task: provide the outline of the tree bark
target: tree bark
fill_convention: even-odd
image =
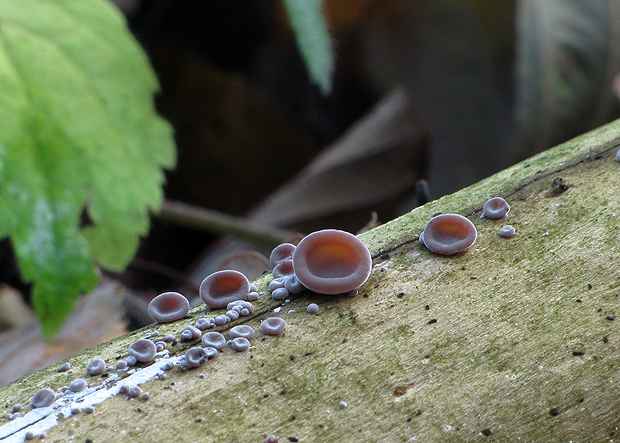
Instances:
[[[95,413],[58,418],[58,424],[47,430],[47,441],[218,442],[262,442],[270,433],[279,436],[280,442],[537,441],[606,441],[618,434],[620,401],[620,339],[619,320],[620,204],[617,191],[620,165],[614,158],[620,142],[620,120],[527,160],[463,190],[430,203],[360,236],[370,249],[376,266],[357,297],[300,294],[286,304],[262,295],[253,314],[217,329],[222,332],[241,322],[257,329],[262,318],[282,316],[289,324],[283,336],[269,338],[258,331],[249,351],[237,354],[228,347],[216,358],[198,369],[173,368],[165,380],[152,379],[140,386],[151,394],[150,401],[128,400],[119,394],[95,406]],[[127,352],[128,345],[152,331],[179,336],[182,328],[209,314],[202,305],[192,309],[189,317],[175,324],[152,326],[102,344],[70,359],[74,373],[57,373],[57,364],[0,389],[0,400],[7,414],[17,402],[29,413],[32,395],[43,386],[56,389],[85,374],[86,363],[100,356],[111,366]],[[438,212],[463,214],[478,228],[478,240],[468,251],[448,257],[433,254],[416,241],[428,220]],[[479,219],[484,201],[493,196],[505,197],[512,207],[507,220]],[[0,420],[0,436],[21,441],[26,427],[12,437],[1,433],[14,421]],[[516,228],[515,237],[500,238],[497,231],[508,223]],[[168,348],[173,356],[183,354],[188,345],[180,342]],[[321,305],[318,315],[308,315],[305,307],[313,301]],[[255,283],[267,294],[268,274]],[[101,385],[107,378],[87,377],[92,386]]]

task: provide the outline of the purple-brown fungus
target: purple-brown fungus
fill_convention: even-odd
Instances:
[[[150,340],[146,339],[140,339],[136,341],[129,347],[128,352],[129,356],[133,356],[139,362],[147,362],[153,360],[155,356],[156,352],[156,347],[154,343]]]
[[[420,242],[433,252],[444,255],[451,255],[465,250],[471,246],[475,242],[477,235],[477,230],[471,221],[461,215],[455,214],[441,214],[433,218],[428,222],[419,238]]]
[[[33,397],[31,403],[34,408],[46,407],[52,404],[56,398],[56,392],[49,388],[43,388],[36,392]]]
[[[232,349],[238,352],[243,352],[247,351],[250,347],[250,343],[248,339],[243,337],[236,337],[230,341],[230,346],[231,344]]]
[[[510,210],[510,206],[503,198],[499,197],[495,197],[490,199],[484,204],[482,214],[479,218],[500,219],[507,218],[507,215]]]
[[[505,238],[509,238],[515,235],[515,231],[516,232],[514,227],[510,225],[507,225],[500,228],[499,233],[500,236]]]
[[[167,323],[182,319],[188,314],[190,308],[189,301],[181,294],[177,292],[165,292],[154,298],[148,305],[148,313],[157,323]]]
[[[275,266],[281,262],[286,260],[290,260],[296,248],[296,246],[290,243],[284,243],[274,248],[270,256],[270,261],[273,266]]]
[[[106,370],[106,365],[104,360],[100,358],[96,358],[89,362],[86,368],[86,371],[88,375],[93,376],[101,374]]]
[[[201,347],[193,347],[188,350],[185,355],[185,359],[188,366],[192,367],[196,367],[201,366],[209,360],[207,351]]]
[[[317,304],[313,303],[310,303],[307,308],[307,312],[311,314],[317,314],[319,311],[319,307]]]
[[[287,259],[277,264],[274,268],[272,272],[273,276],[275,279],[284,277],[288,277],[294,275],[293,263],[291,259]]]
[[[372,265],[370,252],[364,243],[352,234],[344,231],[327,229],[312,233],[303,238],[298,245],[293,255],[293,265],[295,274],[300,283],[312,291],[324,294],[336,294],[345,293],[361,286],[369,277]]]
[[[277,288],[272,291],[272,298],[274,299],[281,300],[285,299],[290,295],[289,291],[285,288]]]
[[[280,335],[285,329],[287,325],[286,321],[281,318],[277,317],[270,317],[263,321],[260,325],[260,329],[263,334],[268,335]]]
[[[226,339],[222,334],[218,332],[213,331],[211,332],[207,332],[202,338],[202,347],[211,347],[220,350],[226,345]]]
[[[203,302],[212,308],[221,308],[225,307],[231,302],[237,300],[246,300],[250,290],[250,284],[245,275],[237,271],[231,270],[226,270],[222,271],[218,271],[210,275],[203,280],[200,287],[200,296]]]
[[[88,386],[88,383],[85,379],[79,378],[72,381],[69,386],[69,390],[73,392],[79,392],[83,390]]]
[[[229,333],[230,338],[233,339],[239,337],[243,337],[249,340],[255,336],[255,331],[251,326],[245,325],[237,325],[230,330]]]

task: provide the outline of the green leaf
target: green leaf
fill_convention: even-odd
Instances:
[[[334,57],[326,22],[323,17],[320,0],[284,0],[300,50],[309,71],[311,80],[319,85],[323,94],[327,96],[331,91],[331,80],[334,64]]]
[[[144,53],[128,31],[120,13],[105,0],[0,0],[0,237],[11,237],[23,278],[34,282],[33,299],[36,312],[48,338],[59,328],[79,295],[93,287],[97,281],[94,263],[116,270],[122,269],[135,253],[139,236],[146,233],[149,226],[148,211],[161,206],[163,176],[162,167],[174,166],[175,154],[170,126],[155,114],[152,100],[158,84]],[[93,224],[81,230],[80,223],[85,210]]]

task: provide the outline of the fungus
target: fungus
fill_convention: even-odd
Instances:
[[[182,332],[181,337],[181,341],[188,340],[196,339],[200,338],[201,334],[201,330],[190,325],[189,325],[185,327],[185,328]],[[183,334],[185,334],[185,340]]]
[[[243,352],[248,350],[250,346],[250,343],[248,339],[243,337],[237,337],[230,341],[230,344],[233,349],[234,350],[238,352]]]
[[[129,347],[128,352],[129,355],[135,357],[136,360],[140,362],[146,362],[150,361],[154,358],[156,353],[156,349],[155,344],[151,341],[147,339],[140,339],[136,341]]]
[[[69,370],[72,366],[70,362],[65,362],[58,368],[58,372],[64,372]]]
[[[69,390],[73,392],[79,392],[83,390],[88,386],[88,382],[84,379],[80,378],[77,379],[72,381],[69,386]]]
[[[444,255],[451,255],[465,250],[471,246],[475,241],[477,236],[477,230],[471,221],[461,215],[455,214],[441,214],[433,218],[428,222],[419,238],[420,243],[424,244],[427,248],[433,252]]]
[[[278,288],[272,291],[272,298],[274,299],[281,300],[287,298],[289,295],[289,291],[285,288]]]
[[[131,355],[129,355],[125,360],[128,366],[132,366],[136,365],[137,361],[137,359],[135,356]]]
[[[175,292],[165,292],[154,298],[148,305],[148,313],[152,319],[159,323],[166,323],[175,321],[184,318],[188,313],[190,308],[189,301],[182,294]]]
[[[127,369],[128,365],[126,361],[124,360],[120,360],[116,363],[115,368],[118,371],[122,371],[126,369]]]
[[[139,386],[135,385],[133,386],[132,386],[128,389],[127,394],[129,397],[134,398],[138,397],[142,392],[142,390]]]
[[[269,435],[264,441],[264,443],[277,443],[279,442],[279,438],[275,435]]]
[[[200,286],[200,296],[203,302],[212,308],[221,308],[226,307],[228,303],[237,300],[246,300],[250,290],[250,284],[245,275],[237,271],[231,270],[226,270],[222,271],[218,271],[210,275],[203,280]]]
[[[205,347],[204,348],[204,349],[207,354],[208,359],[212,359],[216,357],[218,355],[218,351],[216,348],[209,346]]]
[[[274,278],[288,277],[289,276],[294,275],[293,261],[290,259],[281,262],[277,264],[274,268],[272,272]]]
[[[311,314],[317,314],[319,311],[319,307],[317,304],[313,303],[310,303],[307,308],[307,312]]]
[[[294,294],[298,294],[302,292],[306,289],[304,285],[299,281],[295,275],[291,275],[291,276],[285,278],[284,283],[284,287],[289,293]]]
[[[238,325],[234,327],[229,331],[229,336],[233,339],[239,337],[243,337],[249,340],[255,336],[255,331],[251,326],[245,325]]]
[[[270,261],[273,266],[275,266],[283,261],[291,259],[292,256],[296,248],[296,246],[290,243],[284,243],[274,248],[270,256]]]
[[[509,238],[515,235],[515,231],[516,232],[514,227],[510,225],[505,225],[507,226],[503,226],[499,231],[500,236],[505,238]]]
[[[163,341],[168,342],[173,342],[175,340],[175,336],[172,334],[167,334],[163,339]]]
[[[165,349],[167,344],[165,342],[161,341],[155,344],[156,346],[156,352],[161,352]]]
[[[214,332],[209,332],[205,334],[202,338],[202,347],[212,347],[220,351],[226,344],[226,339],[221,333],[213,331]]]
[[[284,286],[285,277],[280,277],[278,278],[274,278],[269,284],[269,289],[272,291],[279,288],[283,288]]]
[[[372,264],[370,253],[364,243],[352,234],[338,230],[322,230],[310,234],[303,238],[295,250],[292,261],[296,278],[307,288],[315,292],[325,294],[337,294],[344,293],[357,288],[365,282],[370,274]]]
[[[507,218],[507,214],[510,210],[510,206],[503,198],[499,197],[495,197],[490,199],[485,203],[483,207],[482,214],[479,218],[500,219]]]
[[[254,305],[251,303],[246,301],[240,300],[236,301],[233,301],[227,305],[227,310],[229,310],[238,309],[240,314],[243,309],[247,309],[250,313],[254,312]],[[235,306],[237,306],[240,308],[235,308]]]
[[[348,406],[346,402],[342,401],[339,403],[339,407],[340,409],[344,409]]]
[[[239,315],[240,310],[228,310],[225,315],[232,321],[236,320],[239,318],[240,314]]]
[[[257,301],[260,297],[259,293],[255,291],[251,291],[248,295],[247,299],[251,302],[253,301]]]
[[[31,403],[34,408],[46,407],[52,404],[56,398],[56,393],[52,389],[48,388],[43,388],[36,392],[33,397]]]
[[[214,321],[217,326],[221,326],[229,322],[230,320],[230,318],[229,318],[224,315],[218,315],[214,320]]]
[[[96,358],[89,363],[88,364],[86,368],[86,371],[88,375],[93,376],[101,374],[106,370],[106,365],[104,360],[100,358]]]
[[[268,335],[279,335],[283,332],[287,325],[285,320],[281,318],[277,317],[270,317],[263,321],[260,325],[260,329],[263,334]]]
[[[187,363],[190,367],[196,367],[201,366],[208,361],[208,355],[204,348],[200,347],[193,347],[188,350],[185,355],[185,359]]]
[[[205,318],[201,318],[196,322],[195,327],[200,330],[203,331],[210,328],[210,323],[209,319]]]

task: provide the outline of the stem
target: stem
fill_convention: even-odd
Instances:
[[[294,236],[293,232],[275,227],[257,224],[242,218],[221,213],[216,211],[194,206],[184,203],[165,200],[162,205],[160,212],[153,215],[160,219],[173,222],[180,225],[220,234],[231,235],[268,246],[274,246],[289,241]]]

